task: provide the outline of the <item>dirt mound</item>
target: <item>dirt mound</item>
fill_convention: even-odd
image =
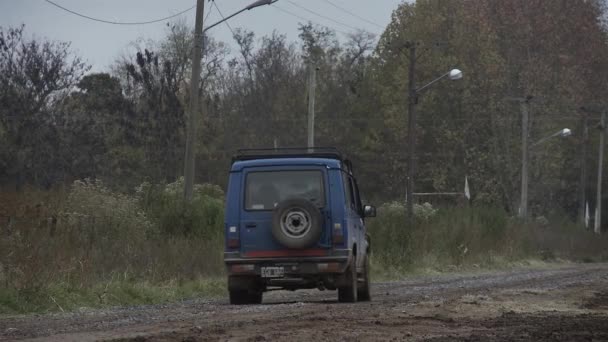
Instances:
[[[471,334],[462,333],[426,339],[426,341],[542,341],[608,341],[608,317],[600,314],[585,314],[575,315],[555,313],[523,314],[508,312],[497,318],[484,321],[459,320],[456,324],[460,326],[468,326]]]
[[[608,310],[608,290],[604,290],[606,291],[596,292],[593,297],[585,300],[582,306],[583,308],[595,310]]]

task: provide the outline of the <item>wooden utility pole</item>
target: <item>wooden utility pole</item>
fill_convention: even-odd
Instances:
[[[580,178],[579,185],[580,183],[579,198],[579,211],[578,215],[579,221],[584,227],[585,223],[585,219],[586,205],[587,200],[586,196],[587,178],[587,148],[589,136],[588,127],[588,115],[586,111],[582,111],[582,129],[583,135],[581,145],[580,174]]]
[[[308,142],[307,147],[311,148],[314,147],[314,142],[315,116],[315,102],[316,80],[316,67],[312,62],[309,66],[309,81],[308,104]]]
[[[601,116],[600,131],[600,136],[598,166],[597,188],[596,201],[595,219],[594,226],[594,230],[596,234],[601,234],[601,226],[602,204],[602,176],[603,166],[604,144],[606,128],[605,122],[606,118],[606,113],[607,112],[603,111]]]
[[[528,97],[520,102],[522,117],[522,154],[521,189],[521,194],[519,214],[520,218],[527,219],[528,199],[528,173],[529,151],[528,145],[529,131],[529,110],[528,106],[530,97]]]
[[[190,98],[188,111],[186,149],[184,167],[184,197],[186,201],[191,201],[193,192],[195,165],[195,147],[196,133],[198,121],[197,117],[199,110],[199,88],[201,68],[201,64],[203,45],[203,29],[204,7],[204,0],[197,0],[194,39],[194,45],[192,53],[192,72],[190,88]]]
[[[409,50],[409,79],[408,110],[408,173],[407,178],[406,201],[409,226],[412,227],[414,220],[414,187],[415,165],[415,152],[416,138],[415,134],[416,120],[416,115],[415,110],[417,99],[417,95],[415,81],[416,44],[417,43],[411,41],[407,46]]]

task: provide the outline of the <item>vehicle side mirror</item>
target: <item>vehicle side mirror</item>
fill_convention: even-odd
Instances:
[[[376,217],[376,209],[374,206],[370,205],[365,205],[364,208],[364,217]]]

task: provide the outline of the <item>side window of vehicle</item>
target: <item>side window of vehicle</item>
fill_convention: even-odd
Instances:
[[[353,187],[354,201],[356,210],[361,216],[363,213],[363,208],[360,196],[359,189],[357,183],[355,179],[352,180]]]
[[[355,201],[353,195],[352,186],[350,176],[343,172],[342,177],[343,175],[343,180],[345,192],[345,203],[348,208],[355,209]]]

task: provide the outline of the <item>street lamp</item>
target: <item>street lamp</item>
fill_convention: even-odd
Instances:
[[[424,86],[417,89],[415,89],[416,93],[419,94],[435,83],[447,77],[451,80],[459,80],[463,78],[463,74],[461,70],[457,69],[452,69],[452,70],[442,75]]]
[[[198,87],[200,80],[202,52],[204,45],[203,38],[205,32],[214,27],[243,12],[249,10],[265,5],[270,5],[279,0],[259,0],[254,2],[242,9],[203,29],[204,0],[197,0],[196,16],[194,40],[194,47],[192,53],[192,73],[190,89],[189,115],[187,127],[186,148],[184,166],[184,199],[189,202],[192,198],[194,181],[195,165],[195,144],[197,124],[196,115],[198,113],[199,99],[199,91]]]
[[[408,135],[409,139],[408,150],[408,171],[406,195],[407,213],[410,226],[413,224],[413,210],[414,202],[413,195],[414,191],[415,161],[415,144],[416,140],[415,133],[415,126],[416,116],[415,107],[418,101],[418,96],[425,90],[437,82],[445,78],[452,80],[458,80],[463,77],[463,73],[458,69],[453,69],[430,82],[422,87],[416,88],[415,83],[416,44],[415,42],[409,42],[406,46],[409,50],[409,93],[408,112],[409,116],[408,125]]]
[[[529,151],[533,148],[541,144],[554,137],[567,137],[572,135],[572,131],[568,128],[563,129],[558,131],[541,139],[527,147],[523,154],[522,166],[521,201],[520,205],[519,214],[521,218],[525,219],[527,218],[528,200],[528,182],[529,174],[528,170],[529,158]]]
[[[556,137],[567,137],[572,135],[572,131],[570,129],[566,128],[565,128],[561,130],[541,139],[530,146],[531,148],[536,146],[542,143],[551,138]]]

